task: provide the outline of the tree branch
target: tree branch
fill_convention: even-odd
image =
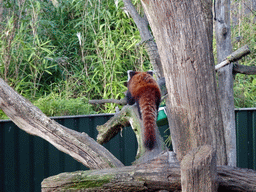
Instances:
[[[148,21],[146,17],[147,16],[142,17],[139,15],[131,1],[132,0],[123,0],[126,9],[130,14],[133,19],[140,33],[141,39],[142,39],[140,44],[145,44],[145,48],[149,56],[151,64],[153,65],[154,70],[157,77],[157,79],[162,77],[164,76],[162,67],[161,62],[160,55],[159,55],[157,46],[151,33],[148,26]]]
[[[246,45],[242,47],[237,50],[228,56],[226,58],[223,62],[220,63],[215,66],[215,70],[217,70],[226,65],[232,62],[238,61],[239,60],[243,57],[249,54],[250,53],[250,49],[249,49],[248,45]]]
[[[82,191],[110,191],[114,192],[125,191],[157,191],[166,189],[170,189],[167,191],[173,191],[180,190],[180,173],[179,166],[177,161],[173,161],[172,155],[168,153],[164,153],[159,157],[147,163],[135,166],[131,166],[122,168],[114,169],[107,169],[99,171],[82,171],[70,173],[64,173],[44,179],[42,183],[42,192],[57,191],[62,191],[63,189],[67,191],[79,191],[82,187]]]
[[[227,57],[224,61],[220,63],[215,66],[215,70],[217,70],[228,64],[232,62],[235,62],[239,60],[243,57],[249,54],[250,54],[250,50],[248,46],[249,45],[245,45],[237,50]],[[233,68],[233,72],[234,74],[238,73],[250,75],[256,75],[256,66],[246,66],[240,65],[236,63],[234,63]]]
[[[167,150],[167,149],[157,127],[155,127],[156,141],[156,143],[154,149],[149,151],[145,146],[143,140],[144,142],[144,128],[142,120],[139,117],[138,110],[136,105],[132,105],[132,106],[127,105],[122,108],[122,110],[113,117],[107,122],[103,125],[97,126],[97,129],[99,133],[97,137],[97,141],[101,144],[108,142],[111,139],[122,129],[130,124],[136,136],[138,144],[138,147],[136,159],[136,164],[146,162],[158,156],[162,151]]]
[[[114,103],[122,105],[126,105],[127,103],[127,102],[126,98],[124,98],[120,100],[114,99],[109,99],[95,100],[89,100],[89,102],[87,103],[92,104],[101,104],[110,103]]]
[[[131,0],[123,0],[125,7],[125,8],[129,13],[133,19],[139,31],[141,36],[142,42],[149,41],[147,40],[153,39],[153,37],[148,28],[148,22],[146,18],[142,18],[138,13],[136,10],[135,6],[132,4]]]
[[[129,122],[129,118],[127,117],[127,113],[131,113],[128,111],[132,109],[128,106],[124,106],[120,112],[118,113],[108,121],[104,124],[99,126],[98,125],[96,129],[98,130],[97,141],[100,144],[102,144],[107,142],[111,140],[114,136],[118,134],[118,132],[124,128],[125,127],[130,125]]]
[[[67,128],[50,119],[44,114],[36,107],[32,105],[29,101],[22,97],[9,86],[0,78],[0,107],[13,122],[21,129],[25,131],[30,134],[38,136],[44,139],[49,142],[53,145],[59,150],[63,152],[68,154],[80,162],[84,165],[91,169],[101,169],[115,167],[122,167],[123,165],[120,161],[113,156],[110,152],[100,145],[86,134],[82,134],[73,130]]]
[[[233,69],[233,73],[239,73],[249,75],[256,75],[256,66],[247,66],[236,64],[234,64]]]

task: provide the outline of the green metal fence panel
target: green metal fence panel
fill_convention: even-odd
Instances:
[[[19,129],[10,120],[2,120],[0,123],[0,192],[18,192],[22,191],[27,192],[37,192],[41,191],[41,183],[44,178],[64,172],[72,172],[78,170],[87,170],[87,168],[69,156],[61,152],[44,140],[38,137],[32,136]],[[256,109],[239,109],[235,111],[237,136],[237,166],[245,168],[256,169]],[[126,127],[121,134],[116,135],[111,141],[103,145],[121,161],[126,165],[130,165],[135,159],[137,148],[137,143],[135,135],[130,127]],[[114,115],[110,114],[104,114],[102,115],[72,116],[73,117],[59,117],[53,118],[59,123],[67,127],[78,131],[87,133],[91,137],[96,139],[97,133],[96,126],[103,124]],[[160,133],[163,137],[169,135],[169,131],[165,132],[169,125],[159,126]]]
[[[44,140],[36,136],[32,136],[21,130],[9,120],[2,120],[0,123],[0,192],[37,192],[41,191],[41,183],[44,178],[64,172],[72,172],[78,170],[87,170],[87,168],[69,156],[58,150],[53,146]],[[120,133],[111,140],[111,141],[103,145],[115,156],[126,165],[130,165],[135,159],[137,148],[137,142],[134,133],[130,127],[128,127],[123,130],[122,137]],[[59,123],[71,129],[81,132],[84,132],[96,140],[97,134],[96,126],[103,124],[114,115],[112,114],[105,114],[101,115],[89,115],[83,116],[61,117],[52,118]],[[163,132],[167,129],[167,125],[159,128],[162,135],[169,134]]]
[[[256,109],[251,109],[245,108],[247,109],[238,109],[235,111],[236,117],[237,147],[237,166],[243,168],[247,168],[256,170]]]
[[[238,113],[236,113],[236,119],[237,137],[237,154],[238,152],[237,159],[237,165],[240,167],[244,168],[249,167],[249,141],[249,132],[251,124],[250,118],[248,118],[248,111],[241,111]]]
[[[256,110],[252,111],[252,158],[253,156],[252,160],[253,158],[252,163],[252,169],[256,170]]]

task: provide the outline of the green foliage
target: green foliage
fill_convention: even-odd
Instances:
[[[131,18],[120,8],[124,5],[120,2],[116,8],[114,0],[98,1],[63,0],[45,1],[19,0],[14,2],[10,0],[5,2],[4,7],[4,19],[2,23],[0,43],[0,77],[4,78],[18,92],[40,107],[44,112],[51,116],[56,115],[64,114],[68,115],[101,112],[113,112],[114,108],[114,104],[108,104],[100,106],[95,106],[93,110],[86,105],[80,105],[82,101],[86,102],[90,99],[107,99],[111,98],[118,99],[123,97],[126,90],[124,83],[127,78],[126,71],[130,69],[144,70],[145,68],[149,68],[148,58],[142,48],[136,47],[140,40],[139,33]],[[83,107],[89,110],[80,110],[78,106]],[[61,106],[56,107],[57,103]],[[71,108],[72,104],[74,109]]]
[[[232,42],[233,50],[236,50],[241,47],[247,44],[250,47],[251,53],[247,56],[239,60],[239,64],[243,65],[252,66],[256,66],[256,25],[255,20],[256,14],[256,10],[250,10],[250,12],[241,16],[237,15],[237,11],[243,12],[244,10],[240,1],[236,1],[239,4],[235,5],[239,8],[236,11],[232,10],[232,17],[237,18],[232,21],[230,26],[233,26],[232,31]],[[237,74],[235,78],[234,85],[234,93],[235,107],[240,108],[245,108],[256,107],[256,75],[247,75]]]
[[[114,111],[115,105],[111,104],[92,106],[86,104],[89,99],[119,99],[123,97],[126,90],[124,83],[127,78],[126,71],[131,69],[140,70],[146,70],[150,69],[149,60],[144,49],[135,45],[140,42],[140,35],[132,19],[120,8],[124,7],[122,0],[116,5],[114,0],[97,1],[85,0],[54,0],[50,1],[28,0],[8,0],[3,3],[4,10],[1,16],[0,55],[0,77],[6,81],[18,92],[38,106],[49,116],[66,114],[67,115],[95,113],[109,113]],[[240,64],[255,66],[256,49],[255,45],[256,37],[255,33],[256,27],[253,20],[256,14],[252,9],[252,13],[239,18],[239,23],[232,23],[232,38],[243,36],[241,41],[233,41],[234,50],[246,44],[250,46],[252,53],[241,61]],[[255,76],[237,75],[234,88],[236,107],[255,107]],[[139,0],[133,0],[140,13],[142,9]],[[232,12],[232,17],[238,13],[241,7],[236,6],[238,10]],[[0,111],[0,118],[5,117]],[[240,5],[240,1],[234,1]]]
[[[41,98],[34,102],[35,106],[39,107],[47,116],[63,116],[73,114],[71,115],[88,114],[93,114],[94,112],[91,105],[89,104],[88,103],[88,99],[82,97],[76,98],[69,98],[63,97],[59,94],[54,93],[50,93],[50,94],[46,96]]]
[[[235,83],[234,90],[235,97],[234,98],[235,106],[238,108],[245,108],[256,107],[256,79],[254,75],[246,75],[238,74],[236,77]]]

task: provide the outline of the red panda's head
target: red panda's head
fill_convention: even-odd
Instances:
[[[136,74],[140,73],[144,73],[142,72],[138,72],[130,70],[127,71],[128,77],[127,83],[128,82],[129,82],[132,77]],[[153,71],[151,70],[147,71],[146,73],[151,75],[152,77],[153,75]]]

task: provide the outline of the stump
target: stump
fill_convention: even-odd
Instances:
[[[208,145],[203,145],[205,146],[199,147],[191,151],[185,156],[184,157],[181,162],[181,181],[182,191],[185,192],[216,192],[218,188],[217,184],[217,180],[216,157],[216,150],[213,149],[212,146]]]

